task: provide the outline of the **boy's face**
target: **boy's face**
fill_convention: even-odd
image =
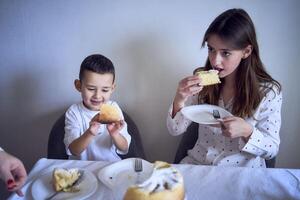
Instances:
[[[82,80],[75,80],[75,85],[76,89],[80,92],[83,100],[84,105],[89,109],[95,111],[99,111],[101,105],[109,100],[112,93],[114,91],[115,85],[113,82],[113,74],[108,73],[104,74],[100,74],[90,71],[86,70],[84,72]]]

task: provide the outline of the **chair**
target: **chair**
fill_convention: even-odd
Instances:
[[[54,124],[49,135],[48,141],[48,145],[47,158],[50,159],[68,159],[69,157],[66,153],[65,146],[63,141],[65,132],[64,133],[65,119],[65,114],[62,114],[57,120]],[[127,154],[125,155],[118,155],[123,159],[124,159],[132,157],[139,157],[145,159],[146,159],[139,131],[135,123],[128,114],[123,111],[124,119],[127,123],[128,127],[128,132],[131,136],[131,143]]]
[[[183,158],[187,156],[187,152],[188,150],[193,148],[198,138],[198,124],[194,122],[193,121],[189,127],[188,127],[186,131],[183,135],[176,152],[174,163],[178,164]],[[268,168],[275,168],[276,158],[276,157],[273,158],[269,160],[265,160],[267,169]]]
[[[266,167],[269,168],[275,168],[276,161],[276,157],[273,158],[269,160],[265,160],[266,164]]]
[[[194,122],[193,121],[189,127],[188,127],[186,131],[182,136],[182,138],[177,149],[177,151],[175,157],[174,163],[177,164],[185,157],[187,156],[187,152],[188,150],[193,148],[198,138],[198,124]]]
[[[134,157],[138,157],[143,159],[146,160],[146,157],[144,151],[143,145],[142,145],[140,133],[137,126],[130,116],[126,113],[123,110],[124,119],[126,122],[128,126],[128,128],[127,126],[128,132],[131,136],[131,144],[130,144],[128,153],[125,155],[118,155],[123,159]]]
[[[49,135],[48,141],[48,145],[47,158],[50,159],[68,159],[69,157],[66,152],[65,147],[63,140],[64,140],[64,136],[65,132],[64,133],[65,119],[65,114],[64,114],[60,116],[54,124]]]

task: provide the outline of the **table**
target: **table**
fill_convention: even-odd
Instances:
[[[237,200],[244,199],[285,199],[300,199],[300,169],[260,168],[229,167],[217,166],[185,165],[179,164],[172,165],[177,168],[182,174],[184,178],[187,200],[206,199],[212,200],[223,199]],[[72,168],[76,167],[80,168],[84,168],[92,172],[96,177],[100,169],[110,164],[109,162],[94,161],[57,160],[41,158],[43,159],[38,160],[29,174],[26,183],[22,189],[25,196],[21,198],[14,194],[9,197],[10,200],[24,199],[29,200],[33,199],[31,192],[32,183],[42,174],[46,171],[52,170],[55,167]],[[99,199],[109,200],[114,198],[116,195],[98,179],[98,187],[96,192],[89,198],[94,200]]]

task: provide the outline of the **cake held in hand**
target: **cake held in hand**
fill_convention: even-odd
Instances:
[[[218,70],[211,70],[207,71],[199,71],[195,73],[201,78],[201,85],[205,86],[212,85],[216,84],[221,83],[221,82],[219,78],[218,73],[219,73]]]
[[[79,178],[81,175],[81,174],[77,168],[70,169],[56,168],[53,172],[53,186],[56,192],[62,191],[67,192],[71,192],[73,191],[72,187]]]
[[[163,200],[167,199],[178,200],[183,200],[185,195],[183,178],[179,171],[166,162],[156,161],[154,164],[154,169],[152,175],[145,181],[141,184],[135,185],[128,188],[124,198],[124,200]]]
[[[98,121],[103,124],[107,124],[120,121],[121,119],[119,111],[117,107],[113,105],[107,104],[102,104],[100,108],[100,112],[99,116]]]

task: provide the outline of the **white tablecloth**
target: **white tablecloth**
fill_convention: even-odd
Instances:
[[[300,199],[300,169],[281,169],[277,168],[273,169],[262,169],[235,167],[222,167],[210,166],[188,165],[172,165],[175,167],[181,172],[184,178],[186,193],[186,200],[193,200],[203,199],[207,200],[228,199],[232,200],[251,199],[285,199]],[[32,183],[43,174],[52,170],[56,167],[71,168],[77,167],[86,169],[97,175],[100,169],[110,164],[111,163],[96,161],[85,161],[63,160],[54,160],[42,158],[35,165],[29,174],[27,181],[22,190],[25,195],[23,198],[19,197],[15,194],[11,195],[9,199],[13,200],[20,199],[25,199],[29,200],[33,199],[31,192]],[[99,199],[107,200],[114,199],[116,195],[99,180],[98,181],[98,187],[96,192],[89,198],[94,200]]]

